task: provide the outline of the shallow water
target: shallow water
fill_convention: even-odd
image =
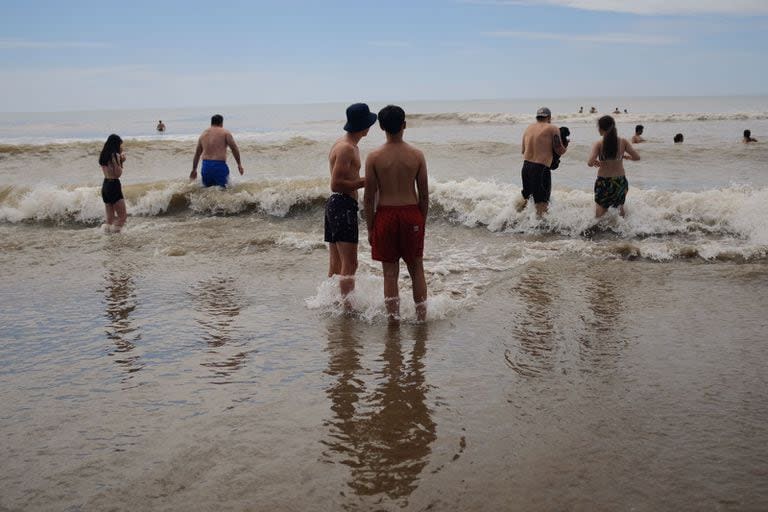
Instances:
[[[407,275],[401,273],[402,324],[392,328],[385,323],[380,266],[373,261],[362,229],[353,316],[340,313],[338,282],[326,278],[328,253],[322,240],[322,206],[327,193],[326,153],[333,135],[323,106],[309,122],[277,118],[275,131],[243,137],[247,174],[227,190],[202,190],[185,182],[191,156],[184,138],[126,141],[129,162],[123,182],[130,215],[126,232],[108,237],[98,228],[103,214],[94,159],[98,142],[9,141],[0,151],[0,510],[656,510],[768,510],[768,378],[765,373],[768,289],[768,145],[743,146],[729,138],[743,120],[730,104],[684,117],[652,110],[635,114],[659,140],[639,147],[643,161],[629,165],[628,218],[611,213],[598,224],[593,218],[590,170],[583,163],[594,134],[591,119],[569,119],[575,140],[556,176],[551,212],[544,221],[519,204],[519,138],[526,115],[498,108],[483,118],[477,105],[438,105],[414,119],[413,138],[426,152],[431,174],[431,207],[424,255],[429,295],[427,324],[416,324]],[[88,128],[69,125],[52,116],[59,137],[87,135]],[[695,140],[678,147],[663,142],[681,127]],[[759,137],[767,122],[754,107],[753,133]],[[381,139],[373,133],[363,145],[363,154]],[[129,125],[140,117],[135,111],[123,117]]]

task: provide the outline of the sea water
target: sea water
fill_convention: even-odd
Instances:
[[[424,259],[429,293],[427,324],[417,324],[406,270],[400,278],[403,320],[398,328],[386,325],[380,265],[372,259],[362,226],[353,315],[342,313],[337,280],[327,277],[328,252],[323,240],[323,206],[329,192],[328,150],[342,130],[345,104],[224,107],[200,109],[0,114],[0,461],[0,509],[70,510],[103,509],[391,509],[758,510],[768,507],[767,361],[768,247],[768,97],[626,98],[402,103],[407,113],[406,139],[425,151],[431,183]],[[624,219],[611,210],[599,223],[594,218],[594,170],[586,166],[599,115],[576,113],[593,105],[605,112],[628,109],[616,117],[620,136],[629,138],[639,123],[648,142],[635,146],[643,160],[624,163],[630,186]],[[571,144],[553,178],[551,212],[542,220],[520,196],[521,136],[538,106],[551,107],[555,123],[571,128]],[[229,189],[203,189],[187,180],[198,135],[219,112],[240,146],[246,174],[233,173]],[[125,232],[105,236],[97,154],[111,132],[122,135],[127,159],[122,180],[129,216]],[[360,143],[362,158],[385,139],[376,125]],[[750,129],[758,144],[741,144],[742,130]],[[153,132],[159,118],[168,126],[163,134]],[[686,135],[683,145],[671,143],[676,132]]]

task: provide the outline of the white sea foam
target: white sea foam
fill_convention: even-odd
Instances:
[[[409,114],[408,118],[417,126],[448,124],[528,124],[535,121],[536,116],[497,112],[450,112],[446,113],[420,114]],[[623,122],[632,123],[670,123],[720,121],[743,121],[768,119],[768,112],[746,112],[724,113],[700,112],[698,113],[636,113],[618,114],[617,119]],[[568,123],[573,124],[586,123],[593,124],[597,118],[611,112],[604,112],[595,114],[583,113],[561,113],[555,112],[553,119],[558,123]]]
[[[352,306],[353,314],[370,323],[385,321],[387,317],[383,293],[383,277],[358,273],[355,279],[355,289],[348,298]],[[304,300],[308,308],[330,316],[341,316],[346,314],[342,304],[338,275],[324,281],[317,287],[317,294]],[[447,292],[437,292],[428,296],[427,303],[427,322],[445,319],[471,304],[471,299],[466,296],[456,297]],[[416,322],[416,313],[415,306],[411,297],[410,286],[401,283],[400,290],[400,319],[405,322]]]
[[[747,259],[764,257],[768,246],[768,188],[737,185],[715,190],[678,191],[632,188],[626,202],[627,218],[622,218],[613,210],[598,222],[594,217],[593,195],[590,191],[555,187],[548,216],[539,219],[532,204],[523,207],[518,185],[468,179],[460,181],[433,181],[431,185],[432,219],[473,228],[482,228],[501,235],[519,235],[540,240],[559,251],[591,251],[592,240],[616,242],[607,252],[662,260],[688,257],[692,254],[704,259],[728,258],[736,255]],[[319,247],[315,233],[327,193],[327,180],[303,178],[240,183],[226,190],[214,188],[205,189],[182,180],[133,185],[124,188],[129,215],[155,217],[165,215],[230,215],[257,214],[269,217],[305,216],[312,236],[296,232],[272,241],[276,246],[308,251]],[[0,190],[0,223],[43,222],[93,224],[102,222],[104,210],[98,187],[60,187],[43,184],[33,187],[6,187]],[[433,270],[444,275],[462,271],[469,261],[475,268],[493,271],[508,269],[508,261],[464,255],[453,259],[446,253]],[[558,246],[559,241],[576,242],[583,240],[590,242],[584,247]]]

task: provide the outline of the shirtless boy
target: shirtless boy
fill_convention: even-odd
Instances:
[[[642,136],[642,135],[644,131],[644,126],[642,125],[636,125],[635,129],[635,133],[631,139],[632,144],[636,144],[645,142],[645,140]]]
[[[193,161],[193,168],[190,174],[190,179],[194,181],[197,177],[197,168],[201,155],[203,159],[202,170],[202,182],[205,187],[214,186],[226,187],[228,181],[229,169],[226,162],[227,156],[227,147],[230,148],[238,166],[239,173],[243,176],[244,170],[241,161],[239,149],[231,133],[223,127],[223,117],[218,114],[211,117],[211,127],[205,130],[199,138]]]
[[[367,104],[357,102],[346,109],[347,122],[344,127],[346,134],[334,143],[329,154],[330,180],[331,194],[325,205],[325,241],[329,243],[329,268],[328,277],[340,275],[339,283],[345,309],[350,310],[351,306],[347,297],[354,289],[354,278],[358,263],[357,255],[358,239],[358,189],[365,185],[364,179],[360,177],[361,160],[358,145],[359,141],[368,134],[369,129],[377,120],[376,114],[371,113]]]
[[[538,109],[536,116],[536,122],[530,125],[523,134],[522,147],[522,152],[524,159],[522,170],[522,194],[526,202],[532,195],[535,203],[537,215],[542,216],[547,211],[551,193],[551,173],[550,168],[553,157],[553,152],[562,156],[567,150],[561,139],[559,128],[551,123],[551,112],[549,108],[543,107]]]
[[[404,110],[397,106],[390,105],[379,111],[379,124],[386,133],[387,142],[370,153],[366,161],[364,202],[369,241],[372,249],[372,259],[382,262],[384,278],[384,294],[388,317],[392,323],[399,319],[399,297],[398,282],[400,257],[404,260],[412,281],[413,295],[418,321],[425,321],[427,309],[426,303],[427,291],[423,265],[423,254],[425,223],[429,203],[427,169],[424,153],[403,141],[403,133],[406,126]]]

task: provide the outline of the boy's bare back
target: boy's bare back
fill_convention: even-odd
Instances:
[[[369,155],[367,164],[372,172],[377,182],[379,197],[378,201],[379,205],[396,206],[419,204],[419,197],[417,191],[418,182],[422,175],[425,180],[426,165],[423,153],[406,142],[388,142],[378,148]]]

